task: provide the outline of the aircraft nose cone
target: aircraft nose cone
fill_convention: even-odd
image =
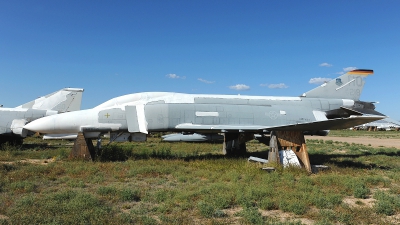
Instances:
[[[23,128],[29,130],[36,132],[45,133],[52,133],[50,132],[54,131],[54,119],[49,116],[50,117],[46,117],[35,120],[25,125]]]

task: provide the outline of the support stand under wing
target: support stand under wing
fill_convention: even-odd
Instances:
[[[242,155],[246,153],[246,142],[253,139],[255,135],[248,133],[224,133],[223,152],[224,155]]]
[[[287,150],[291,149],[295,153],[299,160],[302,166],[311,174],[312,170],[305,141],[304,135],[302,131],[271,131],[270,145],[270,149],[268,157],[268,162],[273,162],[280,163],[279,150]]]
[[[81,159],[88,160],[94,160],[95,158],[95,149],[91,139],[85,138],[83,133],[78,133],[78,135],[74,143],[74,145],[69,156],[69,158]]]

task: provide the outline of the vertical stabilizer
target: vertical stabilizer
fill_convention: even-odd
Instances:
[[[300,97],[317,98],[329,98],[346,99],[359,100],[361,94],[364,86],[365,82],[364,78],[369,75],[373,74],[373,70],[358,69],[349,72],[320,86],[305,93]]]
[[[71,111],[75,111],[80,110],[82,98],[82,94],[84,90],[79,88],[65,88],[50,94],[19,106],[16,108],[29,108],[36,109],[51,110],[58,111],[59,113]]]

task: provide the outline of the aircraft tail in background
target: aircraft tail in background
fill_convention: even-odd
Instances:
[[[15,108],[28,108],[35,109],[52,110],[57,111],[60,113],[80,110],[81,106],[82,96],[84,89],[76,88],[65,88],[60,90],[39,98],[32,101],[24,104]]]
[[[364,86],[365,82],[364,78],[369,75],[373,74],[373,70],[358,69],[346,73],[337,78],[330,81],[301,95],[301,97],[314,98],[329,98],[344,99],[359,100],[361,94]]]

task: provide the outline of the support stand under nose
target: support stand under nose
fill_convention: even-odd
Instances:
[[[75,140],[74,145],[70,153],[69,158],[75,158],[87,160],[94,160],[95,158],[95,149],[91,139],[85,137],[83,133],[78,133],[78,135],[76,139]]]

